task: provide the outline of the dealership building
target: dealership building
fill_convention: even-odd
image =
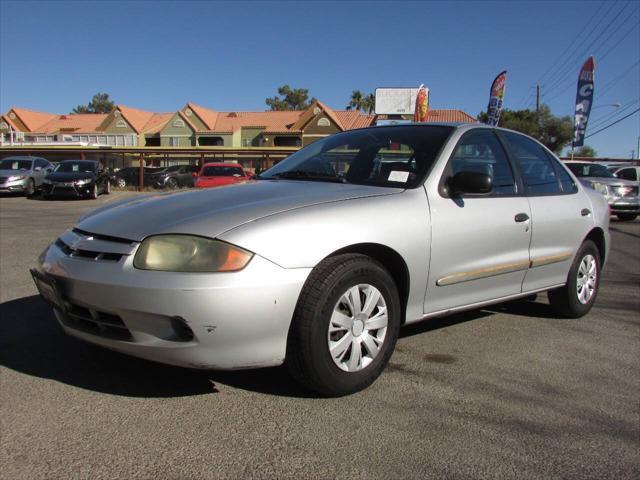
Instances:
[[[40,147],[72,145],[89,147],[101,146],[133,148],[156,147],[173,148],[223,147],[239,149],[248,148],[299,147],[304,146],[320,138],[342,131],[374,125],[381,118],[354,110],[335,110],[316,100],[308,109],[299,111],[221,112],[189,102],[176,112],[159,113],[118,105],[109,114],[55,114],[14,107],[0,117],[0,145],[5,146],[31,145]],[[475,118],[460,110],[429,110],[428,122],[476,122]]]

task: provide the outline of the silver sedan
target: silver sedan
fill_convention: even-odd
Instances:
[[[324,395],[344,395],[366,388],[378,377],[392,354],[401,326],[454,312],[547,291],[550,302],[563,316],[580,317],[588,313],[597,298],[601,270],[609,254],[608,207],[602,195],[583,187],[549,150],[534,140],[516,132],[479,125],[424,124],[378,127],[344,132],[313,143],[260,175],[256,181],[220,188],[140,197],[97,209],[53,242],[42,254],[32,274],[41,295],[53,305],[57,319],[68,334],[125,353],[170,364],[200,368],[233,369],[273,366],[285,363],[296,380]]]

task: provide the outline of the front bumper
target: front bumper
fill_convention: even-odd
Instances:
[[[24,192],[27,186],[28,178],[18,180],[0,182],[0,192],[9,193],[20,192]]]
[[[93,185],[94,184],[90,183],[79,185],[72,182],[68,182],[64,183],[42,183],[41,189],[44,194],[49,196],[82,198],[90,196]]]
[[[640,197],[607,197],[611,213],[640,213]]]
[[[298,296],[311,269],[283,269],[256,254],[244,270],[232,273],[182,273],[145,271],[133,268],[133,255],[123,255],[119,261],[106,261],[70,256],[53,243],[42,255],[36,271],[56,280],[66,307],[64,312],[54,308],[57,319],[66,333],[90,342],[131,355],[168,364],[198,368],[233,369],[280,365],[284,362],[288,332]]]

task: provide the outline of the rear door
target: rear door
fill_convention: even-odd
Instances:
[[[529,267],[530,217],[529,203],[521,191],[522,187],[516,180],[512,166],[500,142],[492,129],[480,128],[465,133],[458,143],[442,175],[438,194],[429,196],[432,229],[431,258],[429,269],[429,279],[424,304],[424,313],[434,313],[472,304],[519,294],[526,271]],[[447,181],[457,172],[472,170],[491,175],[494,188],[491,194],[451,196],[447,190]]]
[[[531,212],[531,226],[532,234],[530,250],[531,266],[525,277],[522,287],[523,292],[564,284],[574,256],[582,241],[594,225],[590,203],[586,195],[580,192],[565,168],[556,158],[537,142],[523,135],[513,132],[499,131],[499,135],[504,141],[512,158],[522,177]]]

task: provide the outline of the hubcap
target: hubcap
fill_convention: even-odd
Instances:
[[[597,264],[595,258],[591,255],[586,255],[580,263],[576,282],[577,284],[577,296],[580,303],[587,304],[591,299],[595,293],[597,278]]]
[[[375,287],[369,284],[361,284],[351,287],[342,294],[334,307],[330,321],[328,332],[328,346],[330,354],[334,362],[341,370],[349,372],[359,371],[367,367],[377,356],[386,336],[388,321],[388,315],[386,302],[380,291]]]

